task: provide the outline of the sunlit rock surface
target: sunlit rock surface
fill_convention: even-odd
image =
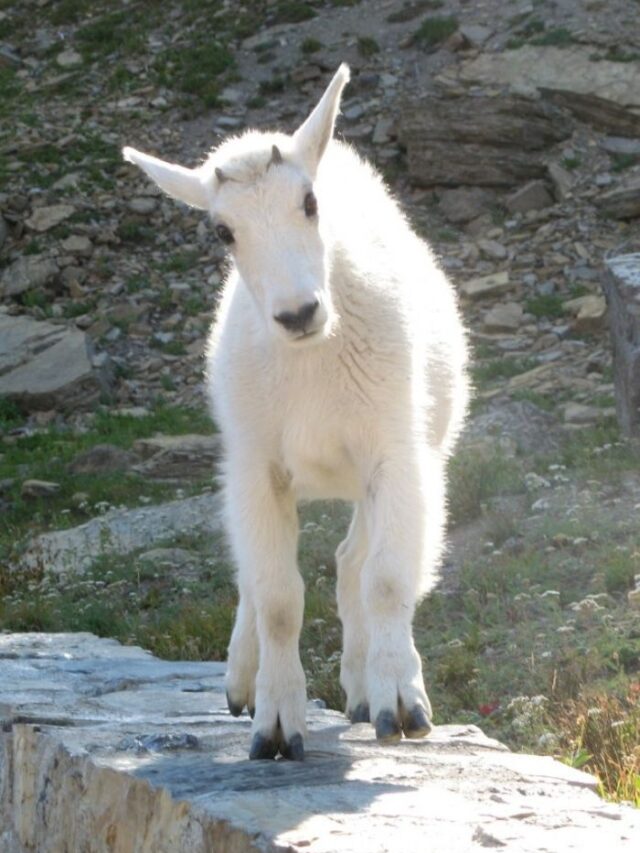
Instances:
[[[231,719],[224,704],[223,664],[160,661],[142,650],[88,634],[0,634],[0,853],[91,851],[174,853],[266,851],[309,851],[315,853],[422,851],[453,853],[503,847],[511,851],[632,850],[640,834],[640,811],[604,803],[595,792],[594,779],[548,758],[513,754],[472,726],[438,726],[429,740],[378,747],[367,724],[350,727],[338,713],[310,707],[306,762],[248,762],[249,719]]]

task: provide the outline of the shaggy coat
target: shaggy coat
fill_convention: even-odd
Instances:
[[[343,633],[341,680],[351,721],[373,721],[380,741],[423,736],[430,730],[431,710],[411,632],[416,601],[437,582],[445,519],[445,465],[463,421],[468,399],[466,340],[453,289],[424,241],[416,235],[376,172],[348,146],[332,138],[341,92],[348,79],[348,68],[341,66],[314,111],[294,135],[251,132],[222,144],[198,170],[188,170],[126,148],[125,157],[142,167],[167,193],[209,212],[218,235],[228,244],[233,261],[207,348],[208,382],[215,416],[225,443],[224,485],[227,529],[238,570],[240,602],[229,650],[227,688],[230,711],[238,715],[246,706],[254,717],[251,757],[303,757],[306,693],[298,646],[303,614],[303,583],[296,565],[299,500],[338,498],[355,503],[349,534],[337,550],[337,598]]]

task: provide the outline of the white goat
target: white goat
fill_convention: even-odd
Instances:
[[[250,758],[304,758],[306,689],[298,646],[303,616],[303,583],[296,565],[299,499],[338,498],[356,502],[350,530],[337,551],[337,600],[343,631],[341,683],[346,693],[346,711],[352,722],[374,720],[377,739],[384,742],[427,735],[432,710],[424,686],[421,663],[411,635],[416,602],[436,581],[445,517],[445,463],[462,423],[467,403],[466,340],[452,288],[424,242],[416,236],[374,170],[344,144],[332,139],[341,93],[350,76],[347,65],[341,65],[313,112],[292,136],[251,131],[222,143],[199,168],[187,170],[126,147],[124,157],[142,168],[167,194],[210,213],[217,236],[227,245],[233,261],[208,347],[208,374],[215,415],[225,441],[226,522],[237,566],[240,601],[230,645],[226,685],[230,712],[238,716],[246,705],[253,718]]]

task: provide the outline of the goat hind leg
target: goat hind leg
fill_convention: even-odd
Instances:
[[[418,596],[434,580],[436,563],[440,554],[444,521],[444,471],[441,456],[425,448],[408,448],[403,454],[387,460],[372,486],[368,506],[371,540],[368,555],[362,570],[362,596],[368,628],[367,683],[372,719],[375,723],[377,738],[382,741],[395,741],[404,735],[411,738],[422,737],[431,730],[431,707],[424,685],[421,660],[413,642],[412,621]]]
[[[239,716],[246,706],[252,718],[255,713],[255,684],[259,661],[259,653],[255,609],[249,588],[241,590],[237,613],[228,651],[228,662],[225,680],[227,703],[232,716]]]
[[[361,569],[367,552],[367,535],[365,514],[362,505],[356,504],[347,536],[339,546],[336,552],[337,574],[337,592],[338,610],[343,628],[343,652],[341,661],[340,682],[346,694],[346,714],[352,723],[369,721],[369,708],[366,684],[367,628],[363,612],[360,588]]]

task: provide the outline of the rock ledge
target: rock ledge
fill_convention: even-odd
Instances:
[[[309,707],[310,730],[306,763],[246,761],[249,719],[231,719],[224,705],[223,664],[160,661],[143,650],[85,634],[0,634],[0,853],[61,853],[66,850],[243,853],[247,851],[304,851],[334,853],[350,851],[439,851],[452,853],[504,846],[513,851],[631,850],[640,827],[640,812],[600,801],[592,777],[547,758],[514,754],[472,726],[438,726],[430,739],[384,748],[375,744],[369,725],[347,726],[341,714]]]

